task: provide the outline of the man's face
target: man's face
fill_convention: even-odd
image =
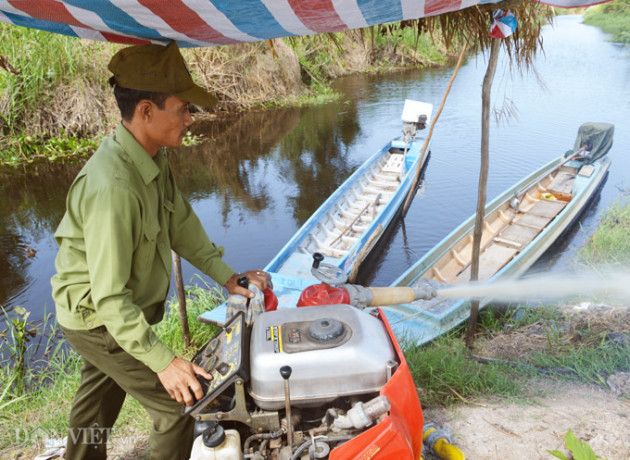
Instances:
[[[172,95],[166,99],[164,109],[160,110],[154,105],[152,113],[153,113],[149,129],[149,133],[152,141],[161,147],[178,147],[182,141],[187,132],[188,128],[192,123],[192,119],[189,110],[189,103]]]

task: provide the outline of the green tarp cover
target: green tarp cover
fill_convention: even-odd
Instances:
[[[589,163],[594,161],[606,155],[612,146],[613,142],[614,125],[609,123],[601,123],[589,122],[581,125],[574,145],[573,152],[578,151],[584,144],[588,144],[587,151],[591,151],[587,156]]]

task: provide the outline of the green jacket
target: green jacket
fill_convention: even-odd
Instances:
[[[223,286],[234,272],[222,259],[223,247],[217,247],[211,242],[190,205],[177,188],[164,151],[159,151],[153,159],[121,123],[114,135],[107,138],[77,176],[68,193],[65,214],[55,234],[59,249],[55,264],[57,273],[51,280],[58,322],[67,329],[88,330],[104,325],[122,348],[157,373],[164,370],[174,358],[174,353],[159,341],[150,326],[162,319],[171,276],[171,248]]]

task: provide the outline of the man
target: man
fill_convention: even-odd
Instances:
[[[55,234],[59,249],[52,284],[58,322],[67,340],[82,356],[81,382],[70,415],[66,459],[105,458],[107,438],[127,394],[138,400],[154,420],[149,442],[152,458],[169,459],[188,458],[192,442],[192,418],[180,416],[182,403],[189,405],[204,395],[196,376],[211,378],[203,369],[177,356],[157,339],[150,326],[162,320],[171,274],[171,248],[232,293],[253,297],[253,293],[237,285],[238,275],[222,259],[223,249],[215,246],[208,238],[192,208],[176,187],[163,147],[178,147],[192,122],[188,105],[213,106],[217,99],[193,82],[175,42],[167,46],[145,45],[122,49],[111,59],[109,69],[115,75],[110,79],[123,120],[113,135],[107,138],[78,175],[68,192],[66,212]],[[243,273],[262,289],[266,288],[266,276],[258,270]]]

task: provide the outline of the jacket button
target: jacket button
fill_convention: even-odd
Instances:
[[[165,244],[164,242],[160,242],[159,245],[160,249],[164,249],[165,248]]]
[[[88,327],[92,327],[92,322],[88,322],[87,325]]]

